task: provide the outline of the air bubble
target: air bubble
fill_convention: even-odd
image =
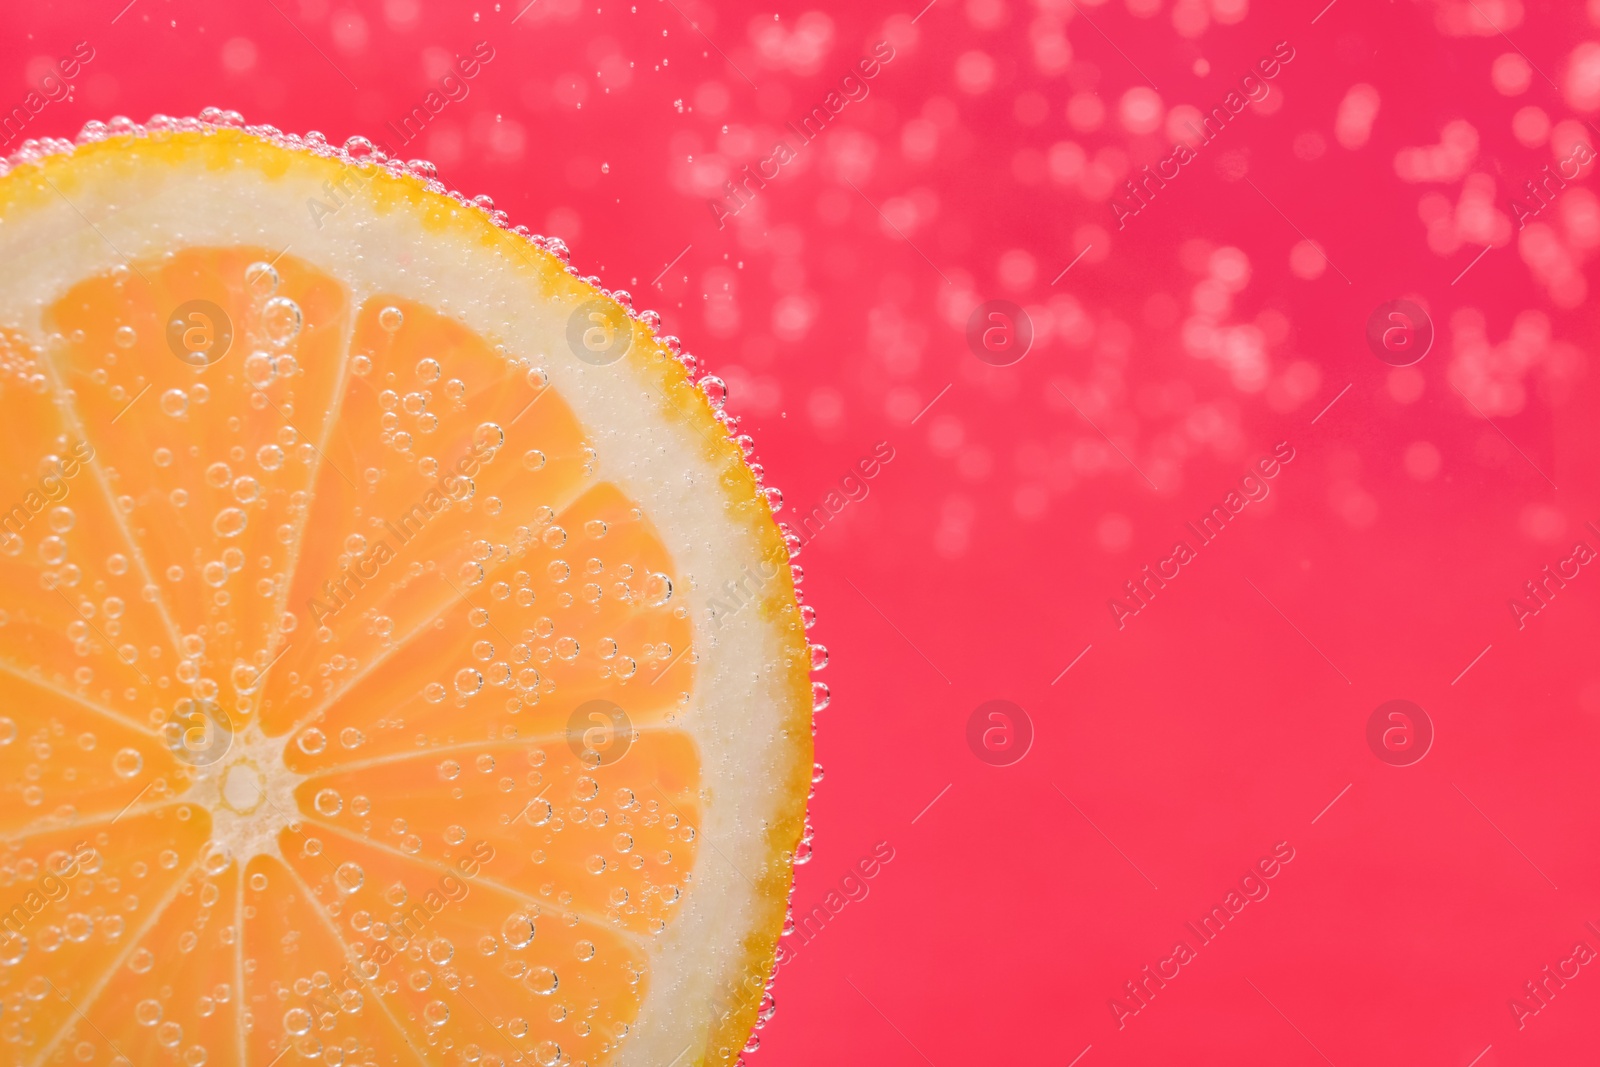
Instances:
[[[253,294],[261,298],[271,297],[275,293],[280,282],[280,275],[270,263],[258,261],[247,266],[245,270],[245,279]]]
[[[379,311],[378,318],[379,325],[387,332],[394,333],[404,324],[404,314],[398,307],[386,306]]]
[[[672,583],[670,578],[664,574],[658,572],[649,574],[646,578],[644,594],[646,603],[650,606],[655,607],[663,606],[670,600],[672,593]]]
[[[261,314],[262,327],[269,341],[278,346],[286,345],[296,337],[302,328],[303,318],[300,307],[292,300],[286,297],[274,297],[266,302]]]
[[[79,912],[67,916],[63,923],[63,933],[68,940],[74,943],[82,943],[88,940],[94,930],[94,921],[86,914]]]
[[[722,405],[728,402],[728,383],[713,374],[708,374],[697,383],[700,387],[700,391],[706,394],[706,399],[711,402],[712,409],[716,411],[722,411]]]
[[[528,915],[518,913],[508,917],[502,925],[501,936],[506,946],[514,951],[524,948],[534,940],[536,933],[534,922]]]
[[[474,446],[480,453],[487,452],[493,452],[503,446],[505,439],[504,430],[497,424],[490,421],[484,421],[477,426],[474,433]]]
[[[349,894],[354,893],[361,888],[364,881],[364,870],[360,865],[354,862],[345,862],[338,867],[335,874],[335,883],[342,892]]]
[[[235,537],[242,533],[248,524],[248,516],[242,509],[230,507],[218,512],[213,522],[213,530],[218,536],[230,538]]]
[[[269,353],[257,351],[253,353],[244,360],[244,371],[247,381],[257,389],[263,389],[271,383],[276,375],[273,357]]]

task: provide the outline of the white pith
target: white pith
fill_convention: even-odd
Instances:
[[[177,800],[205,808],[212,814],[210,848],[243,868],[253,856],[265,854],[282,860],[278,839],[281,831],[297,821],[298,807],[293,791],[305,778],[288,769],[282,755],[290,734],[270,739],[253,720],[231,738],[224,756],[195,768],[189,788]]]
[[[42,311],[76,281],[182,245],[284,249],[348,284],[357,305],[379,290],[432,306],[485,337],[505,340],[510,355],[534,357],[586,428],[599,456],[599,477],[614,482],[644,508],[673,556],[690,611],[698,664],[693,714],[686,717],[702,756],[702,844],[680,915],[652,944],[650,993],[618,1064],[658,1067],[703,1044],[711,1021],[702,1010],[673,1010],[674,1005],[708,1004],[732,961],[743,960],[756,899],[751,883],[768,861],[766,831],[785,798],[779,785],[788,750],[776,729],[750,729],[754,709],[780,707],[787,698],[773,672],[751,667],[775,662],[785,653],[754,611],[732,613],[713,630],[707,601],[720,589],[762,566],[760,548],[747,529],[721,512],[717,471],[704,460],[695,431],[653,420],[639,396],[656,388],[631,370],[628,360],[597,368],[566,355],[564,312],[551,306],[534,272],[513,259],[423,227],[405,212],[381,213],[357,195],[334,212],[314,215],[309,204],[328,202],[325,187],[297,170],[271,180],[250,169],[203,170],[172,171],[160,187],[125,203],[114,189],[84,187],[0,226],[0,324],[15,327],[43,346]],[[302,780],[283,764],[284,737],[266,738],[252,724],[234,737],[227,756],[198,770],[185,797],[213,812],[213,845],[237,862],[276,850],[275,836],[297,810],[292,789]],[[261,776],[259,803],[226,784],[243,767]]]

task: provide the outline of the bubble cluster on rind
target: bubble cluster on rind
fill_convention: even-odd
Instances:
[[[488,194],[469,197],[439,180],[436,165],[426,160],[391,157],[367,138],[356,134],[337,147],[320,132],[286,133],[271,125],[248,125],[240,112],[208,107],[196,117],[175,117],[157,113],[142,125],[125,116],[86,122],[74,140],[48,137],[25,140],[14,153],[0,159],[0,179],[19,167],[40,162],[51,156],[72,154],[76,147],[122,136],[147,136],[153,133],[203,133],[222,128],[237,130],[283,148],[302,151],[357,167],[381,167],[396,177],[410,177],[429,191],[481,211],[494,226],[515,235],[555,258],[568,273],[597,290],[650,332],[658,346],[678,361],[733,444],[765,501],[789,554],[793,595],[807,632],[816,624],[816,608],[803,602],[803,569],[796,562],[803,542],[788,523],[775,519],[784,504],[781,490],[765,484],[763,464],[757,461],[753,437],[739,431],[739,418],[725,412],[726,382],[704,370],[701,359],[685,350],[678,336],[661,333],[662,319],[657,311],[635,308],[630,291],[606,289],[597,275],[582,275],[572,263],[570,250],[562,238],[535,234],[526,225],[512,225],[507,212],[497,209]],[[774,960],[772,974],[766,979],[744,1055],[759,1049],[759,1032],[777,1011],[772,989],[779,964]],[[792,862],[797,867],[810,861],[814,834],[809,810],[823,772],[819,763],[813,770],[801,837]],[[832,696],[826,683],[812,680],[812,730],[814,735],[816,714],[827,707]],[[827,666],[827,648],[808,639],[809,676]],[[780,937],[790,935],[794,928],[793,879]]]

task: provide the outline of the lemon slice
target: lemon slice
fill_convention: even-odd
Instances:
[[[812,776],[813,663],[776,507],[721,406],[720,382],[700,379],[653,315],[569,272],[562,244],[510,229],[489,202],[447,193],[426,164],[389,161],[359,138],[338,149],[209,111],[201,120],[91,123],[76,142],[29,143],[0,175],[0,1061],[15,1064],[401,1064],[676,1065],[733,1063],[763,1016]]]

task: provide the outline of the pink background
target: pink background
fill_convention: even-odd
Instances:
[[[1585,567],[1519,630],[1508,601],[1582,539],[1599,551],[1596,332],[1586,281],[1600,232],[1592,164],[1518,230],[1523,183],[1591,139],[1600,96],[1600,3],[1516,0],[949,0],[829,5],[585,0],[446,5],[408,0],[10,4],[0,16],[0,105],[10,109],[80,40],[95,50],[67,99],[45,105],[22,136],[72,136],[86,119],[227,107],[291,131],[374,135],[422,101],[455,56],[487,41],[496,55],[403,153],[436,161],[444,180],[571,244],[575,266],[631,291],[719,375],[797,522],[883,441],[895,456],[801,553],[834,700],[819,717],[815,848],[793,898],[808,913],[884,841],[894,857],[808,941],[797,932],[753,1065],[1034,1063],[1541,1064],[1592,1054],[1600,1029],[1600,967],[1585,966],[1520,1027],[1509,1001],[1583,942],[1600,951],[1600,799],[1593,786],[1600,729],[1600,568]],[[896,55],[827,129],[721,230],[708,203],[882,40]],[[1295,450],[1270,487],[1120,630],[1108,604],[1281,441]],[[1131,170],[1167,157],[1179,137],[1282,41],[1295,58],[1119,232],[1113,204]],[[1364,325],[1377,305],[1403,296],[1429,309],[1436,340],[1416,367],[1394,372],[1367,349]],[[991,368],[966,347],[967,316],[987,298],[1025,306],[1037,337],[1020,363]],[[1422,705],[1437,735],[1421,763],[1390,767],[1367,747],[1367,717],[1397,697]],[[1025,708],[1035,739],[1020,763],[993,767],[967,747],[968,716],[996,697]],[[1187,930],[1281,841],[1295,856],[1209,946]],[[1109,1001],[1182,939],[1198,954],[1121,1027]]]

